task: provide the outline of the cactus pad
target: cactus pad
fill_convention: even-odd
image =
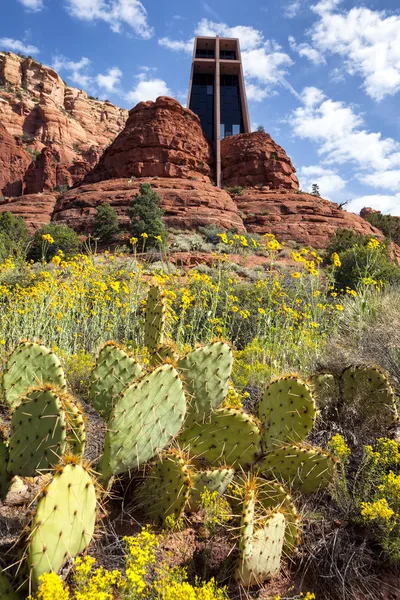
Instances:
[[[99,354],[95,365],[90,376],[90,391],[91,403],[98,413],[106,419],[109,418],[113,405],[116,399],[128,385],[132,384],[142,376],[142,369],[140,365],[115,343],[109,342],[103,346]]]
[[[83,455],[86,444],[86,431],[84,419],[84,414],[82,410],[72,397],[64,393],[61,397],[62,402],[65,413],[67,424],[67,441],[72,453],[78,455]]]
[[[141,464],[151,459],[171,441],[181,428],[186,412],[186,402],[181,381],[177,372],[171,365],[164,365],[142,378],[138,383],[131,386],[125,390],[115,404],[109,420],[102,459],[99,467],[104,479],[114,475],[138,468]]]
[[[138,493],[138,506],[148,518],[160,525],[165,522],[165,518],[172,515],[176,521],[182,516],[189,497],[191,483],[187,466],[184,459],[178,452],[170,451],[161,456],[161,460],[154,465],[145,479]]]
[[[185,426],[189,426],[195,422],[200,423],[209,415],[222,404],[228,392],[229,383],[233,362],[233,356],[231,348],[223,342],[217,342],[210,345],[194,350],[178,362],[178,368],[184,378],[186,391],[189,403]]]
[[[31,342],[24,342],[19,344],[9,357],[6,366],[3,376],[2,383],[5,401],[10,407],[16,407],[29,388],[35,387],[45,384],[52,384],[60,389],[66,389],[66,382],[63,370],[57,356],[45,346]]]
[[[66,465],[57,472],[52,480],[43,492],[37,506],[36,513],[31,525],[31,532],[28,539],[28,562],[33,588],[37,587],[39,578],[43,573],[52,571],[57,572],[69,558],[73,557],[84,551],[92,539],[94,531],[96,514],[96,496],[94,484],[89,474],[83,466],[72,463]]]
[[[10,477],[7,469],[9,458],[9,449],[8,442],[2,438],[0,433],[0,500],[3,500],[7,495]]]
[[[144,346],[148,348],[149,352],[154,352],[163,342],[166,313],[165,299],[163,291],[157,286],[152,286],[149,290],[147,298],[145,313],[144,340]]]
[[[267,510],[277,510],[285,516],[286,524],[283,551],[288,557],[292,554],[299,542],[300,538],[299,517],[291,497],[279,483],[272,481],[266,481],[257,477],[257,501]]]
[[[10,582],[6,574],[0,569],[0,596],[1,600],[19,600],[20,598],[13,590],[11,586]]]
[[[316,414],[315,406],[310,389],[305,382],[294,376],[290,376],[279,379],[268,386],[258,408],[258,416],[264,425],[263,444],[265,449],[271,450],[286,443],[295,443],[304,440],[314,425]]]
[[[223,494],[233,479],[235,472],[233,469],[227,468],[217,468],[217,469],[201,471],[194,473],[191,478],[192,484],[187,510],[189,512],[194,512],[199,509],[201,502],[201,496],[203,493],[205,488],[212,492],[217,492],[220,497]]]
[[[341,379],[344,406],[354,406],[358,415],[364,420],[377,418],[380,424],[387,427],[395,423],[398,419],[395,396],[394,391],[389,382],[386,374],[381,369],[371,366],[348,367],[343,371]]]
[[[204,462],[211,465],[229,464],[236,468],[243,467],[254,462],[255,456],[259,449],[261,434],[255,419],[242,411],[233,409],[217,409],[204,423],[196,424],[184,430],[178,439],[181,446],[185,448],[193,459],[197,462]]]
[[[333,407],[337,405],[340,399],[340,391],[338,382],[335,376],[329,373],[317,373],[310,378],[310,385],[316,400],[318,407],[323,408]]]
[[[285,516],[280,512],[273,512],[266,520],[263,526],[255,531],[252,536],[247,539],[240,549],[240,554],[239,565],[236,572],[236,579],[244,586],[260,585],[265,581],[276,575],[280,570],[285,531]]]
[[[284,481],[296,489],[305,494],[312,493],[327,486],[332,480],[335,474],[336,462],[333,456],[326,452],[320,449],[305,447],[298,445],[291,445],[279,448],[267,454],[260,465],[260,470],[266,478],[273,478]]]
[[[58,463],[66,447],[67,427],[65,415],[59,395],[47,386],[43,386],[31,391],[23,402],[17,406],[12,416],[11,422],[10,445],[10,455],[8,467],[9,472],[15,475],[26,476],[34,476]]]

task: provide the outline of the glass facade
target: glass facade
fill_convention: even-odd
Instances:
[[[239,79],[237,75],[221,75],[220,82],[220,95],[221,127],[224,126],[224,137],[241,133],[244,131],[239,85]]]
[[[236,52],[233,50],[220,50],[220,57],[221,59],[230,60],[236,60]]]
[[[196,49],[196,58],[200,58],[213,59],[215,58],[215,53],[213,49]]]
[[[214,74],[207,74],[195,73],[193,76],[192,88],[189,108],[199,116],[202,128],[207,138],[212,141],[214,140]]]

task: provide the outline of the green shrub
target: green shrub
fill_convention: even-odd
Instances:
[[[93,230],[94,235],[102,241],[108,241],[112,239],[115,234],[119,231],[118,220],[117,214],[114,208],[108,203],[101,204],[96,210],[96,213],[94,221]]]
[[[161,198],[155,191],[150,184],[141,184],[139,193],[135,197],[130,203],[127,212],[130,219],[129,229],[132,235],[137,238],[139,244],[142,248],[156,246],[161,243],[155,237],[160,237],[165,242],[167,238],[167,232],[163,222],[162,217],[165,211],[161,207]]]
[[[30,238],[29,232],[25,221],[21,216],[16,216],[9,212],[0,213],[0,260],[3,261],[9,257],[14,258],[25,257],[27,248]]]
[[[391,261],[388,255],[387,248],[383,243],[377,247],[361,246],[355,246],[346,250],[339,254],[342,265],[335,270],[335,280],[336,286],[340,289],[350,288],[355,289],[363,282],[369,281],[371,283],[380,287],[381,283],[386,284],[400,283],[400,268]]]
[[[229,187],[225,189],[229,192],[228,193],[238,196],[242,195],[245,188],[242,186],[232,186],[234,187]]]
[[[379,212],[374,212],[372,213],[366,214],[364,218],[373,226],[374,226],[381,230],[384,235],[396,244],[400,244],[400,218],[389,215],[383,215]]]
[[[51,223],[44,226],[35,232],[31,247],[29,251],[28,257],[36,261],[43,258],[47,261],[51,260],[59,251],[62,251],[66,257],[70,257],[78,253],[80,246],[79,238],[76,232],[71,228],[63,224]],[[48,234],[53,241],[48,242],[42,238]]]
[[[336,234],[331,236],[329,244],[327,248],[327,253],[330,257],[334,253],[338,253],[339,255],[343,252],[356,246],[367,246],[372,236],[364,236],[353,231],[348,229],[343,229],[339,228],[336,232]]]

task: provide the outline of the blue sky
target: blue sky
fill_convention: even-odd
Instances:
[[[268,0],[112,0],[3,0],[0,30],[0,49],[26,52],[43,63],[54,67],[69,84],[128,109],[141,100],[155,99],[159,95],[172,95],[185,104],[190,69],[192,42],[194,34],[240,37],[251,119],[254,128],[261,124],[287,152],[295,165],[303,189],[309,190],[314,182],[319,184],[322,195],[336,202],[351,200],[350,209],[357,212],[366,205],[400,216],[400,11],[397,0],[372,0],[361,3],[344,0],[283,0],[276,2]]]

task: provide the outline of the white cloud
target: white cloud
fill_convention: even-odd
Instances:
[[[295,39],[293,36],[289,36],[289,41],[290,47],[293,51],[298,53],[302,57],[306,58],[315,64],[325,64],[326,61],[323,55],[317,50],[307,43],[303,43],[297,44]]]
[[[358,179],[362,182],[375,188],[388,189],[386,190],[396,191],[400,189],[400,169],[388,170],[378,171],[374,173],[362,174],[358,174]]]
[[[171,96],[172,94],[165,81],[158,78],[146,79],[146,75],[142,74],[137,76],[138,82],[135,88],[126,95],[127,100],[131,102],[134,105],[142,101],[153,100],[160,96]]]
[[[313,165],[309,166],[301,167],[299,171],[299,177],[302,189],[311,190],[312,186],[314,183],[318,185],[322,197],[335,201],[335,195],[344,189],[346,184],[346,181],[332,169],[326,168],[320,165]]]
[[[240,38],[241,51],[250,50],[258,47],[263,44],[264,41],[262,32],[250,26],[238,26],[230,27],[224,23],[217,23],[204,18],[198,23],[194,33],[199,36],[216,36],[236,38]]]
[[[95,20],[100,20],[108,22],[113,32],[120,33],[122,25],[126,25],[133,29],[137,36],[144,39],[148,39],[152,37],[154,33],[154,29],[148,25],[147,18],[147,11],[140,0],[67,0],[67,9],[70,14],[78,19],[90,21]]]
[[[119,92],[118,87],[120,84],[121,78],[123,74],[121,70],[117,67],[113,67],[108,70],[106,75],[100,74],[97,75],[96,80],[100,88],[102,88],[111,93],[115,93]]]
[[[284,16],[291,19],[295,17],[299,13],[301,6],[301,0],[294,0],[288,4],[284,9]]]
[[[52,67],[58,72],[63,71],[67,71],[72,82],[79,86],[82,89],[86,88],[87,89],[92,87],[93,83],[93,78],[86,72],[90,66],[91,62],[87,57],[82,57],[80,61],[72,61],[61,55],[57,56],[53,57]]]
[[[290,116],[289,121],[296,136],[314,141],[319,144],[318,153],[324,157],[325,164],[346,164],[350,163],[362,170],[368,170],[369,174],[384,171],[390,171],[400,166],[400,143],[392,138],[384,138],[381,133],[371,132],[364,128],[364,122],[361,116],[355,113],[351,106],[346,106],[344,102],[330,100],[317,88],[305,88],[302,95],[304,105],[294,110]]]
[[[252,101],[259,102],[272,95],[276,95],[276,92],[270,90],[270,89],[258,86],[254,83],[248,82],[246,85],[246,90],[247,100]]]
[[[341,0],[323,0],[313,7],[314,12],[318,13],[319,19],[310,30],[310,35],[316,49],[323,53],[337,54],[345,58],[347,72],[352,75],[360,75],[363,79],[363,85],[367,94],[378,102],[388,95],[393,95],[400,90],[400,15],[389,15],[383,11],[374,11],[365,7],[354,7],[348,11],[334,12]]]
[[[190,54],[193,52],[194,37],[188,41],[172,40],[168,37],[163,37],[158,40],[159,45],[160,45],[174,51],[181,52],[181,51]]]
[[[392,196],[388,195],[368,195],[357,198],[353,200],[346,206],[346,210],[358,213],[365,207],[372,208],[380,211],[384,214],[390,214],[394,216],[400,216],[400,193]]]
[[[19,0],[20,3],[28,10],[32,12],[36,12],[40,11],[44,8],[43,1],[44,0]]]
[[[35,46],[27,44],[24,42],[10,38],[0,38],[0,46],[8,50],[15,52],[22,52],[20,53],[31,55],[39,53],[39,49]]]

